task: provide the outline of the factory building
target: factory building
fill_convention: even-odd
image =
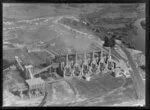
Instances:
[[[34,78],[26,80],[26,82],[28,86],[29,90],[28,88],[29,98],[33,98],[41,96],[44,96],[45,92],[45,84],[44,80],[43,80],[40,78]]]
[[[85,77],[85,79],[94,76],[92,75],[104,74],[108,72],[113,72],[115,73],[115,77],[122,77],[123,75],[123,73],[126,77],[130,77],[129,73],[131,72],[127,71],[131,69],[128,69],[125,62],[121,60],[119,62],[112,59],[111,53],[111,49],[109,49],[109,53],[108,54],[104,54],[103,50],[100,51],[100,56],[96,57],[95,56],[95,52],[92,52],[92,58],[87,58],[87,54],[88,53],[84,52],[84,57],[82,63],[79,64],[78,62],[79,62],[77,58],[77,54],[76,52],[75,61],[70,63],[69,64],[68,56],[69,56],[67,53],[66,60],[66,66],[64,62],[63,64],[63,67],[60,67],[63,69],[64,67],[64,78],[66,79],[74,77],[72,76],[79,77]]]
[[[130,77],[130,72],[128,71],[132,69],[130,68],[128,68],[126,64],[123,60],[121,60],[118,62],[113,59],[112,58],[111,53],[111,49],[109,49],[109,53],[107,54],[102,50],[99,52],[93,52],[89,54],[89,53],[84,52],[83,57],[82,56],[79,60],[78,56],[80,56],[77,53],[73,56],[75,56],[74,60],[69,60],[69,54],[66,55],[66,61],[64,61],[57,63],[54,62],[50,65],[36,72],[33,67],[32,65],[23,65],[23,63],[19,57],[16,57],[16,60],[18,64],[18,68],[19,68],[26,73],[25,85],[21,83],[18,87],[19,92],[20,90],[20,96],[21,98],[25,96],[24,92],[27,91],[27,93],[26,95],[30,98],[35,98],[44,95],[45,91],[45,82],[42,78],[40,74],[42,74],[46,71],[49,73],[47,74],[51,74],[50,77],[53,76],[52,73],[56,73],[58,75],[60,71],[56,71],[59,69],[61,70],[62,74],[62,76],[61,77],[65,79],[71,79],[72,77],[76,77],[82,79],[82,78],[86,80],[86,81],[90,81],[93,76],[98,75],[104,74],[110,72],[110,73],[113,72],[115,77],[121,77],[123,76]],[[36,75],[39,75],[37,78]]]

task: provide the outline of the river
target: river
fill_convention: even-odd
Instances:
[[[137,33],[136,40],[135,45],[136,43],[136,49],[142,51],[145,55],[145,31],[142,27],[140,23],[142,20],[145,20],[145,18],[141,18],[141,19],[136,20],[134,24],[137,28]]]

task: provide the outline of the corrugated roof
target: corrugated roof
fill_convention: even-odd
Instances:
[[[34,78],[32,79],[26,80],[26,81],[30,87],[31,86],[41,84],[45,83],[43,82],[45,81],[40,78]]]

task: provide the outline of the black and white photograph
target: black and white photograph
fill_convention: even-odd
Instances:
[[[2,3],[2,23],[3,27],[2,30],[3,34],[2,35],[3,66],[2,75],[3,73],[2,104],[3,107],[50,107],[54,106],[75,107],[81,106],[96,107],[119,107],[124,106],[139,107],[144,107],[146,103],[146,99],[145,56],[146,22],[146,3],[141,3]]]

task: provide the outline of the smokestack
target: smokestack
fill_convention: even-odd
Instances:
[[[101,50],[101,60],[103,57],[103,50]]]
[[[109,56],[108,57],[110,61],[111,59],[111,48],[109,48]]]
[[[68,62],[68,53],[66,56],[66,65],[68,66],[69,65]]]
[[[77,52],[75,58],[75,63],[77,63]]]
[[[94,61],[95,59],[95,54],[93,50],[92,60]]]
[[[84,52],[84,62],[87,62],[86,56],[86,52]]]

